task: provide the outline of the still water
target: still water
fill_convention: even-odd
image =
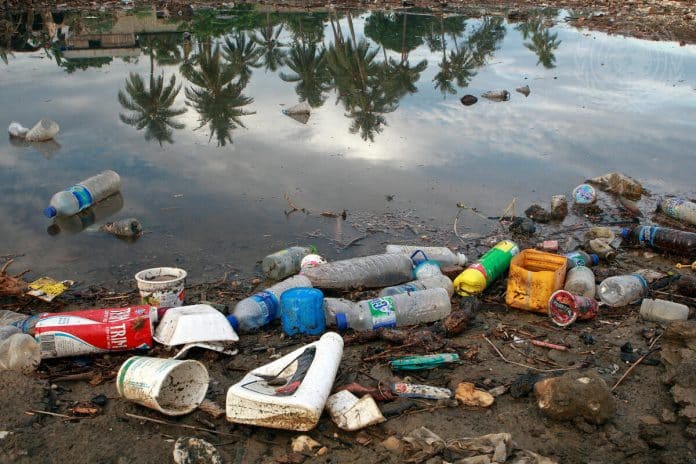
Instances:
[[[0,47],[0,126],[16,120],[29,127],[42,117],[55,119],[62,128],[54,143],[30,145],[0,137],[0,256],[18,256],[13,269],[93,284],[131,278],[141,268],[172,265],[186,268],[192,282],[218,280],[225,274],[251,275],[262,256],[290,244],[315,243],[329,258],[378,251],[390,237],[381,236],[344,250],[334,245],[338,226],[344,243],[355,236],[356,215],[378,219],[385,213],[408,214],[449,230],[460,201],[489,215],[498,214],[516,196],[521,210],[534,201],[547,206],[551,194],[568,193],[586,178],[617,170],[636,178],[654,192],[693,194],[696,168],[696,47],[618,37],[567,27],[563,11],[546,10],[521,23],[508,23],[501,17],[430,16],[421,12],[278,14],[239,9],[196,12],[182,17],[156,19],[154,10],[45,14]],[[54,225],[40,213],[53,193],[104,169],[113,169],[123,177],[121,195],[91,212]],[[102,222],[129,217],[138,217],[147,233],[132,244],[97,231]],[[480,98],[474,106],[462,106],[460,97],[497,89],[510,90],[510,101],[494,102]],[[303,101],[312,107],[308,121],[292,119],[281,111]],[[463,230],[486,232],[487,224],[472,213],[459,220]],[[321,211],[348,212],[348,221],[320,215]],[[527,97],[513,90],[526,84],[532,93]],[[308,211],[285,214],[291,203]]]

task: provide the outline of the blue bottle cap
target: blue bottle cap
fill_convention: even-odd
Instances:
[[[621,237],[625,238],[629,238],[632,229],[628,228],[622,228],[621,232],[620,233]]]
[[[232,327],[235,331],[235,332],[239,332],[239,324],[237,319],[236,316],[232,315],[230,315],[226,317],[228,321]]]
[[[589,254],[590,257],[592,265],[594,266],[598,265],[599,261],[599,256],[596,254]]]
[[[344,330],[348,329],[348,323],[346,315],[343,313],[340,313],[336,314],[336,320],[337,328],[340,330]]]
[[[44,215],[49,218],[52,218],[56,216],[58,214],[55,208],[56,207],[50,206],[43,210]]]

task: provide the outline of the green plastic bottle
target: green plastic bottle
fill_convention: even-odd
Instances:
[[[456,292],[462,296],[470,296],[483,292],[485,288],[502,275],[508,270],[512,257],[516,255],[519,251],[519,247],[516,243],[509,240],[503,240],[497,244],[487,252],[478,260],[474,263],[468,266],[454,281],[454,287]]]

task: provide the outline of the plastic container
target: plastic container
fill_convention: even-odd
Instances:
[[[294,246],[279,251],[265,257],[261,265],[264,276],[270,279],[279,280],[299,272],[301,268],[301,263],[303,258],[308,255],[318,253],[314,246],[305,247],[301,246]]]
[[[0,342],[0,370],[13,370],[25,372],[30,372],[35,370],[41,361],[40,347],[38,343],[29,335],[21,333],[16,333],[1,341]]]
[[[464,254],[454,252],[446,247],[419,246],[415,245],[400,245],[390,244],[386,246],[386,253],[392,254],[393,253],[404,254],[410,256],[417,251],[420,250],[427,256],[427,259],[437,261],[441,266],[458,265],[464,266],[467,262],[467,258]]]
[[[49,206],[44,209],[44,215],[49,218],[57,216],[69,216],[77,213],[119,191],[121,187],[121,181],[119,175],[115,172],[111,170],[107,170],[89,178],[61,192],[54,194],[50,201]]]
[[[336,314],[336,324],[341,331],[349,328],[359,331],[375,330],[382,327],[386,328],[432,322],[445,318],[451,311],[451,302],[446,290],[439,288],[434,288],[414,292],[398,294],[354,303],[349,312]]]
[[[228,316],[228,320],[237,332],[249,332],[264,326],[276,319],[280,317],[280,298],[283,292],[292,288],[305,287],[312,287],[312,283],[306,276],[298,275],[289,278],[238,302],[233,311],[232,315]]]
[[[646,245],[656,250],[668,252],[687,257],[696,257],[696,233],[655,226],[637,226],[631,229],[627,228],[623,229],[621,235],[625,238],[629,239],[635,243]]]
[[[696,225],[696,203],[690,201],[684,198],[677,197],[675,198],[661,199],[658,204],[658,209],[668,216],[692,225]]]
[[[640,311],[641,317],[646,320],[664,323],[681,320],[687,320],[689,315],[689,307],[685,305],[660,299],[652,299],[644,298],[641,304]]]
[[[610,245],[611,241],[607,241],[598,237],[597,239],[593,239],[588,242],[588,246],[590,250],[600,258],[606,260],[612,260],[616,257],[617,251]]]
[[[124,203],[123,196],[119,193],[110,196],[102,201],[71,216],[58,216],[54,218],[53,222],[48,228],[49,235],[56,235],[60,233],[71,235],[79,233],[96,223],[101,222],[107,218],[117,213],[123,208]]]
[[[228,389],[226,401],[226,417],[230,422],[297,431],[308,431],[315,427],[319,420],[334,382],[343,351],[343,338],[334,332],[328,332],[315,342],[304,346],[270,363],[253,370],[239,382]]]
[[[324,309],[324,298],[323,294],[320,290],[312,288],[294,288],[283,292],[280,298],[281,323],[286,334],[290,336],[297,334],[315,335],[319,335],[325,332],[326,328]]]
[[[418,280],[426,279],[438,276],[442,274],[440,266],[438,262],[433,260],[427,260],[421,262],[414,267],[413,274],[414,278]]]
[[[116,387],[119,395],[129,400],[167,415],[172,416],[179,416],[187,414],[195,410],[204,399],[208,388],[209,378],[207,370],[202,363],[192,360],[178,360],[136,356],[128,359],[120,368],[117,375]]]
[[[566,276],[565,283],[563,288],[567,291],[576,295],[580,295],[589,298],[594,298],[596,293],[596,286],[594,272],[586,266],[578,266],[569,270]]]
[[[623,275],[610,277],[602,281],[598,289],[598,295],[602,302],[611,307],[620,307],[634,303],[642,299],[646,294],[648,290],[648,284],[642,276],[635,274],[630,275]]]
[[[503,240],[497,244],[487,252],[476,262],[468,266],[454,281],[454,287],[456,292],[462,296],[472,296],[480,293],[495,280],[503,275],[508,269],[513,256],[519,252],[519,248],[516,243],[509,240]]]
[[[559,326],[564,327],[571,324],[577,320],[585,320],[594,319],[598,313],[598,302],[592,298],[576,295],[566,290],[558,290],[551,295],[548,304],[548,313],[554,323]]]
[[[129,238],[141,236],[142,231],[142,227],[138,219],[132,217],[112,222],[108,222],[102,225],[99,230],[118,237]]]
[[[451,298],[454,292],[453,282],[446,276],[441,274],[436,276],[409,282],[395,286],[387,287],[380,291],[379,296],[381,297],[417,291],[433,288],[444,288]]]
[[[368,393],[360,399],[348,391],[342,390],[328,397],[325,407],[330,416],[337,426],[343,430],[350,431],[354,431],[386,421],[375,401]]]
[[[590,205],[596,202],[597,197],[594,187],[588,184],[580,184],[572,191],[572,196],[576,204],[583,206]]]
[[[549,299],[552,293],[562,288],[566,273],[566,258],[563,256],[531,249],[527,249],[512,258],[511,262],[506,295],[506,304],[516,308],[534,312],[546,313]]]
[[[155,331],[154,340],[166,346],[174,346],[202,342],[237,342],[239,338],[224,315],[210,305],[201,304],[171,308],[165,312]]]
[[[595,254],[589,254],[581,250],[577,250],[564,255],[567,259],[567,269],[571,269],[577,266],[584,266],[588,267],[597,265],[599,262],[599,257]]]
[[[303,275],[310,279],[313,287],[329,289],[377,288],[399,284],[411,280],[413,265],[412,260],[404,254],[381,254],[331,262],[315,267],[303,270]]]
[[[184,305],[185,293],[185,281],[187,274],[185,270],[177,268],[167,267],[161,267],[148,269],[138,272],[135,276],[140,295],[141,304],[162,307],[177,307]]]
[[[51,140],[57,135],[60,129],[59,125],[54,121],[47,119],[40,119],[26,134],[25,139],[30,142],[43,142]]]

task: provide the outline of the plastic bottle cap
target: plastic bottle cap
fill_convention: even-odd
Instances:
[[[228,315],[230,316],[227,316],[227,319],[230,324],[235,331],[235,332],[239,332],[239,324],[237,319],[236,316],[232,315]]]
[[[631,231],[631,229],[629,228],[623,228],[620,233],[621,237],[625,238],[629,238]]]
[[[336,314],[336,320],[337,328],[340,330],[344,330],[348,329],[348,323],[346,315],[343,313],[340,313]]]
[[[48,206],[50,207],[45,208],[43,212],[46,217],[51,218],[55,217],[57,214],[56,208],[52,206]]]
[[[598,265],[599,261],[599,256],[595,254],[591,254],[588,256],[590,256],[593,267],[594,266]]]
[[[462,266],[466,265],[467,261],[467,258],[465,254],[461,253],[457,253],[458,263],[458,264]]]

